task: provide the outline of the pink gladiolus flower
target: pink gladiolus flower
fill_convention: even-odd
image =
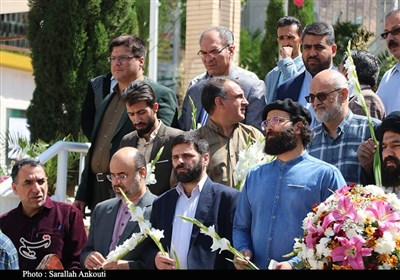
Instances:
[[[363,244],[365,243],[365,239],[360,236],[355,236],[354,238],[348,239],[344,237],[339,237],[335,238],[343,245],[332,250],[331,255],[334,262],[339,261],[343,262],[343,265],[350,265],[354,269],[364,269],[363,256],[371,256],[372,248],[363,248]]]

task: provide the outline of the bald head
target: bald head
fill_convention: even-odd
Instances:
[[[116,152],[112,157],[110,163],[110,176],[112,179],[112,185],[116,196],[120,196],[120,190],[123,190],[130,200],[134,200],[142,196],[146,190],[146,184],[145,182],[147,173],[146,166],[146,162],[143,154],[137,149],[133,147],[123,147]]]
[[[319,123],[323,123],[327,126],[331,126],[333,130],[339,122],[342,120],[349,110],[349,90],[346,77],[338,71],[329,69],[319,72],[312,80],[310,86],[310,94],[312,106],[315,113],[315,116]]]
[[[348,85],[346,77],[343,74],[336,70],[331,69],[327,69],[322,71],[315,75],[311,82],[310,86],[311,90],[313,85],[320,84],[324,86],[330,86],[330,88],[344,88],[348,89]]]

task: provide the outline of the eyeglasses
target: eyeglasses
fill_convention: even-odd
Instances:
[[[400,34],[400,27],[398,27],[391,30],[392,31],[387,31],[380,34],[380,36],[384,39],[386,39],[387,38],[389,33],[392,35],[396,35]]]
[[[216,49],[209,52],[204,52],[201,50],[198,51],[197,55],[201,57],[201,58],[205,58],[209,55],[213,57],[214,57],[219,54],[225,49],[229,46],[231,45],[229,44],[226,45],[222,48],[219,50]]]
[[[120,56],[116,56],[108,57],[107,60],[109,63],[112,63],[117,61],[123,63],[124,63],[129,59],[131,59],[135,57],[134,55],[122,55]]]
[[[278,116],[276,116],[269,120],[265,120],[261,123],[261,127],[263,131],[266,131],[269,124],[272,126],[275,126],[284,121],[290,121],[290,119]]]
[[[118,181],[123,181],[127,179],[128,175],[126,174],[121,174],[117,175],[111,174],[107,174],[106,176],[109,181],[112,182],[114,179]]]
[[[337,88],[329,92],[320,92],[316,94],[315,95],[310,93],[308,96],[305,96],[306,101],[309,103],[313,103],[316,97],[319,101],[323,102],[322,101],[326,100],[329,94],[334,92],[337,91],[341,90],[341,88]]]

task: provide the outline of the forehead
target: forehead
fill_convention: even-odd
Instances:
[[[205,46],[205,47],[210,44],[216,44],[214,45],[222,44],[222,41],[220,37],[219,36],[219,32],[215,30],[211,30],[209,31],[203,35],[202,40],[200,43],[201,46]]]
[[[392,142],[395,141],[400,142],[400,133],[391,131],[386,131],[385,133],[384,131],[383,138],[383,142],[386,143]]]
[[[180,143],[182,144],[178,144],[172,147],[172,154],[176,154],[191,153],[197,153],[196,151],[193,143]]]
[[[224,83],[224,87],[228,94],[232,94],[243,93],[243,91],[241,87],[236,83],[232,81],[227,81]]]
[[[18,175],[21,179],[23,179],[36,176],[37,177],[43,177],[45,176],[45,172],[43,168],[40,166],[32,166],[27,164],[27,165],[22,166],[19,170]]]
[[[278,116],[288,118],[290,117],[290,114],[288,112],[280,110],[275,109],[270,111],[269,111],[266,118],[268,120],[272,119],[274,117]]]
[[[131,51],[129,47],[122,45],[120,46],[114,46],[112,50],[112,54],[131,54]]]
[[[392,28],[397,26],[400,25],[400,13],[396,13],[387,18],[385,24],[385,30],[391,30]]]
[[[278,27],[277,32],[278,36],[281,36],[289,34],[293,35],[297,35],[298,37],[298,26],[294,24],[290,25],[284,26],[281,27]]]
[[[312,45],[319,44],[323,45],[327,45],[326,40],[326,36],[324,35],[314,35],[306,34],[303,39],[303,44]]]
[[[145,101],[140,101],[135,103],[134,103],[130,105],[126,104],[128,110],[131,111],[137,111],[146,109],[150,109],[150,108]]]

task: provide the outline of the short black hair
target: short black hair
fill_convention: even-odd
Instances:
[[[152,108],[153,104],[156,103],[156,99],[155,94],[152,88],[148,83],[141,81],[134,81],[127,86],[122,93],[122,98],[125,103],[130,106],[139,102],[146,102],[147,105],[151,108]]]
[[[171,148],[179,144],[193,144],[195,148],[196,151],[202,156],[210,152],[209,145],[206,139],[201,136],[197,131],[187,131],[177,135],[174,139],[172,143]]]
[[[142,57],[146,58],[146,46],[143,40],[136,36],[130,35],[122,35],[118,37],[117,37],[110,42],[109,46],[109,50],[110,54],[112,52],[114,47],[119,46],[125,46],[129,48],[134,56],[138,58]]]
[[[281,27],[289,26],[293,25],[297,25],[298,29],[297,33],[298,33],[299,37],[300,36],[302,32],[302,25],[300,21],[296,18],[292,16],[287,16],[280,18],[277,22],[277,29]]]
[[[18,161],[13,165],[11,173],[12,181],[15,182],[18,175],[19,171],[23,166],[28,165],[32,167],[41,166],[44,170],[44,167],[40,162],[38,159],[30,158],[24,158]]]
[[[366,85],[373,87],[376,85],[378,78],[380,70],[379,62],[375,56],[371,53],[365,50],[352,50],[351,55],[355,65],[358,78],[360,83]],[[345,54],[343,58],[342,63],[344,64],[347,58],[347,54]]]
[[[321,22],[316,22],[310,24],[305,27],[302,33],[302,40],[307,35],[322,36],[326,36],[326,42],[330,45],[334,45],[335,43],[335,35],[333,26],[329,24]]]

